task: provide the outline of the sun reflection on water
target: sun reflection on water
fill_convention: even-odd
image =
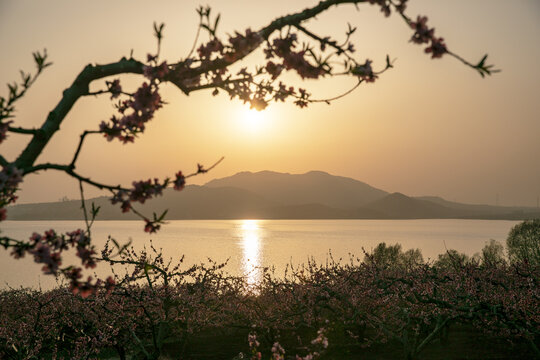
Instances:
[[[248,287],[252,287],[260,282],[262,274],[260,267],[261,265],[261,231],[258,220],[243,220],[241,226],[241,232],[242,262],[243,274],[246,278]]]

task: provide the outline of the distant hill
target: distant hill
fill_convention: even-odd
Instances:
[[[431,196],[423,196],[415,198],[417,199],[429,201],[451,209],[457,210],[462,217],[472,217],[481,216],[485,218],[499,218],[501,217],[509,219],[519,219],[525,214],[530,214],[535,215],[532,217],[540,217],[540,209],[536,208],[526,207],[493,206],[494,205],[466,204],[449,201],[439,197]]]
[[[147,202],[143,205],[135,203],[134,207],[151,216],[152,212],[160,213],[168,209],[167,219],[227,219],[252,217],[265,209],[279,206],[276,202],[266,199],[242,189],[226,187],[220,188],[212,188],[195,185],[189,185],[181,192],[170,189],[165,190],[163,195]],[[8,220],[78,220],[83,219],[80,200],[60,202],[16,205],[8,208]],[[101,207],[98,218],[102,220],[122,220],[139,219],[132,213],[122,213],[118,205],[112,205],[108,198],[102,197],[88,200],[88,206],[92,202]]]
[[[151,216],[152,212],[160,213],[168,209],[167,219],[238,219],[249,218],[272,219],[398,219],[453,218],[502,219],[516,220],[536,217],[540,217],[540,211],[535,208],[501,207],[482,205],[470,205],[447,201],[439,197],[427,196],[413,198],[400,193],[391,194],[354,179],[332,175],[319,171],[313,171],[303,174],[290,174],[267,171],[253,173],[244,172],[225,178],[213,180],[203,186],[188,185],[181,193],[168,188],[163,195],[144,204],[134,204],[138,210]],[[14,205],[8,208],[8,220],[79,220],[83,218],[80,200],[58,202]],[[101,207],[97,220],[123,220],[138,219],[133,213],[123,214],[117,204],[113,206],[107,197],[94,198],[87,201],[89,207],[91,202]]]
[[[459,217],[459,211],[447,207],[433,202],[409,197],[400,193],[394,193],[367,205],[364,207],[384,214],[389,218],[402,218],[406,219],[429,218],[444,218]]]
[[[382,198],[389,193],[373,187],[363,182],[350,178],[334,176],[322,171],[313,171],[303,174],[292,174],[267,171],[255,172],[242,172],[232,176],[208,182],[205,186],[213,188],[227,186],[241,188],[283,204],[292,205],[298,205],[314,203],[342,209],[353,209]]]

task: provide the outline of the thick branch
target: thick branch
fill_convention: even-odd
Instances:
[[[114,75],[126,73],[130,73],[143,74],[143,63],[133,59],[128,59],[122,58],[119,62],[103,65],[87,65],[77,77],[71,86],[63,92],[63,96],[58,104],[48,115],[46,120],[27,146],[14,163],[16,167],[24,170],[31,167],[35,161],[56,131],[58,131],[62,122],[78,99],[83,96],[89,93],[89,85],[92,81]]]
[[[5,166],[9,165],[9,163],[1,154],[0,156],[0,165]]]

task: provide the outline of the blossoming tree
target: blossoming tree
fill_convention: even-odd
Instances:
[[[0,236],[0,244],[16,258],[31,254],[37,262],[43,264],[43,271],[48,274],[62,275],[69,279],[73,292],[87,295],[100,286],[112,287],[114,283],[111,277],[104,282],[90,278],[82,280],[82,268],[96,267],[97,254],[91,240],[91,226],[100,208],[88,208],[84,200],[83,185],[110,191],[112,204],[119,204],[121,212],[134,212],[144,221],[144,231],[157,232],[163,223],[166,213],[150,216],[140,213],[133,205],[160,195],[169,186],[182,190],[188,178],[209,171],[215,164],[207,168],[201,165],[191,174],[177,173],[169,178],[133,182],[132,187],[105,184],[77,171],[77,161],[87,137],[98,133],[109,141],[134,142],[164,103],[159,91],[162,83],[172,83],[185,95],[202,90],[211,90],[213,96],[222,92],[251,106],[257,110],[263,110],[272,102],[291,101],[302,109],[314,102],[330,102],[349,93],[364,82],[375,82],[381,74],[393,66],[389,58],[376,69],[370,59],[354,59],[355,48],[350,37],[357,29],[349,25],[342,42],[314,32],[307,27],[307,22],[334,6],[355,5],[371,5],[379,7],[386,17],[395,12],[412,31],[411,42],[424,46],[424,51],[434,59],[449,55],[484,76],[496,72],[486,62],[486,55],[474,65],[449,49],[444,40],[428,25],[426,16],[409,17],[406,13],[407,0],[324,0],[302,11],[278,18],[257,30],[249,29],[237,32],[225,39],[218,35],[219,15],[214,17],[208,7],[198,8],[199,28],[191,51],[182,58],[171,61],[159,59],[164,25],[153,24],[158,50],[143,60],[129,57],[104,65],[87,65],[63,93],[59,102],[48,114],[40,128],[25,128],[17,126],[13,116],[18,99],[23,97],[44,70],[51,64],[45,51],[33,53],[37,69],[33,74],[21,72],[21,81],[8,84],[8,96],[0,98],[0,142],[4,141],[9,133],[28,134],[30,139],[23,151],[13,160],[0,155],[0,220],[6,220],[8,206],[16,201],[18,188],[25,176],[45,170],[59,171],[77,180],[80,185],[82,208],[86,221],[86,228],[63,234],[51,230],[43,234],[33,234],[26,240]],[[80,140],[69,163],[38,163],[38,157],[57,132],[75,103],[85,96],[107,94],[116,104],[116,114],[80,134]],[[348,75],[358,79],[355,86],[337,97],[326,99],[313,99],[307,89],[291,86],[280,80],[281,75],[288,71],[297,73],[302,79],[317,79],[339,75]],[[263,51],[266,59],[256,67],[232,71],[231,67],[259,49]],[[136,73],[144,79],[137,91],[129,92],[123,89],[120,79],[111,77]],[[62,262],[62,252],[74,247],[82,266],[67,265]],[[105,78],[103,90],[90,92],[90,84]],[[199,41],[200,31],[206,31],[211,38],[206,42]],[[301,44],[300,36],[310,40]]]

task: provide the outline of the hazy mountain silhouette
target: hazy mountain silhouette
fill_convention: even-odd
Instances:
[[[521,219],[540,217],[540,210],[533,208],[503,207],[483,205],[471,205],[451,202],[438,197],[420,197],[412,198],[400,193],[391,194],[354,179],[331,175],[325,172],[313,171],[303,174],[289,174],[266,171],[256,173],[244,172],[225,178],[213,180],[203,186],[188,185],[181,193],[168,188],[164,195],[143,204],[135,204],[136,208],[149,216],[154,212],[159,214],[168,209],[167,219],[235,219],[250,218],[273,219],[398,219],[445,218]],[[80,200],[16,205],[8,208],[8,220],[76,220],[83,219]],[[118,205],[112,205],[106,196],[87,200],[88,207],[92,202],[101,207],[97,220],[123,220],[138,219],[132,212],[123,214]]]
[[[278,204],[242,189],[228,187],[212,188],[195,185],[189,185],[181,192],[170,189],[165,190],[163,196],[147,201],[144,205],[134,204],[136,208],[146,214],[161,213],[168,208],[167,219],[226,219],[251,217],[265,209],[277,206]],[[83,219],[80,199],[60,202],[15,205],[9,208],[8,212],[10,220],[24,220],[28,219],[45,220],[74,220]],[[101,208],[97,219],[110,220],[120,220],[139,219],[136,215],[130,212],[122,213],[118,205],[112,205],[109,198],[101,197],[86,201],[89,207],[92,201]]]
[[[506,218],[514,218],[518,219],[524,214],[528,213],[537,214],[536,217],[540,216],[540,209],[536,208],[501,206],[474,204],[466,204],[449,201],[439,197],[430,196],[415,197],[421,200],[425,200],[444,206],[451,209],[458,210],[462,217],[474,217],[480,215],[485,216],[489,216],[493,218],[501,217]]]
[[[389,193],[357,180],[339,176],[334,176],[322,171],[313,171],[303,174],[292,174],[267,171],[255,172],[241,172],[229,177],[210,181],[204,186],[215,187],[231,186],[244,189],[280,203],[290,205],[298,205],[314,203],[342,209],[354,209],[383,197]]]
[[[412,198],[400,193],[393,193],[381,199],[366,205],[366,208],[381,212],[390,218],[447,218],[459,216],[459,211],[455,210],[433,202],[429,201]]]

